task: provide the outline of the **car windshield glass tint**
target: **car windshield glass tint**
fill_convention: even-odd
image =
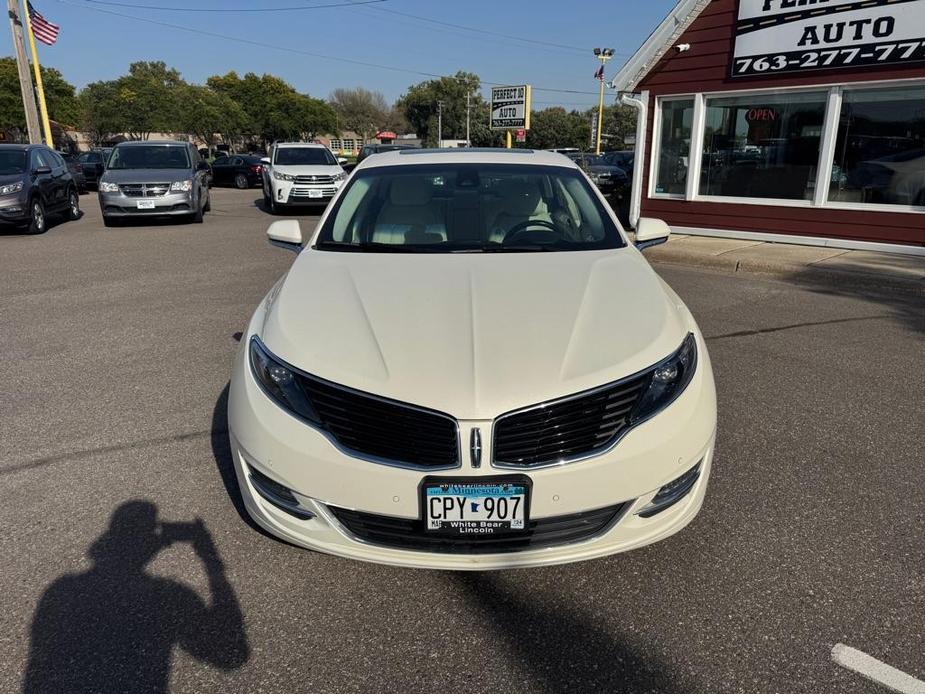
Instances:
[[[190,169],[190,164],[186,148],[178,146],[160,145],[136,145],[125,147],[119,147],[114,150],[109,161],[108,168],[113,169]]]
[[[10,151],[0,151],[0,175],[6,175],[21,174],[25,172],[26,168],[26,153],[22,150],[12,150]]]
[[[103,159],[99,153],[86,153],[79,156],[79,161],[83,163],[96,163],[101,161]]]
[[[321,250],[380,252],[513,252],[594,250],[618,248],[625,245],[612,218],[579,170],[556,166],[459,163],[442,165],[402,165],[358,170],[326,220],[315,247]]]
[[[274,164],[279,165],[337,165],[337,161],[327,149],[320,147],[285,147],[277,149],[275,155]]]

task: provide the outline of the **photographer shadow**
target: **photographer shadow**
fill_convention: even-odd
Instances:
[[[176,645],[197,659],[226,672],[241,667],[250,656],[241,610],[211,537],[201,519],[191,523],[159,523],[156,504],[141,499],[123,503],[113,513],[108,530],[91,545],[89,553],[94,565],[85,572],[65,575],[55,580],[46,590],[33,616],[29,658],[23,684],[25,694],[60,692],[100,692],[107,691],[159,693],[168,691],[172,652]],[[208,604],[191,588],[179,582],[147,573],[144,569],[160,551],[177,542],[189,542],[205,567],[211,596]]]

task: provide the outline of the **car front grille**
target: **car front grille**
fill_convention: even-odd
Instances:
[[[559,463],[599,453],[613,443],[629,427],[629,417],[648,384],[650,375],[644,374],[614,384],[573,396],[502,415],[495,422],[493,435],[494,463],[506,467],[533,467]]]
[[[313,186],[313,188],[295,185],[290,192],[290,197],[310,197],[310,191],[318,192],[319,188]],[[320,190],[323,197],[332,197],[336,192],[336,188],[331,187],[329,188],[321,188]]]
[[[121,184],[120,189],[123,194],[129,197],[158,197],[166,195],[170,188],[170,183],[145,183],[143,184]]]
[[[616,523],[627,504],[623,503],[591,511],[528,521],[526,530],[485,535],[452,537],[426,531],[424,521],[419,519],[405,519],[328,506],[335,517],[353,536],[365,542],[390,548],[445,553],[499,553],[569,544],[590,539],[606,531]]]
[[[329,175],[302,175],[300,176],[296,176],[295,181],[296,184],[325,185],[333,185],[334,181],[334,177]]]
[[[324,428],[343,449],[382,462],[431,469],[456,467],[460,463],[457,422],[448,415],[367,394],[330,383],[304,374],[299,374],[301,388],[311,402]]]

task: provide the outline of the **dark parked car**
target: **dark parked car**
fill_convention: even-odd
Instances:
[[[74,180],[80,194],[86,193],[88,191],[86,178],[84,174],[82,165],[78,160],[77,156],[64,152],[59,152],[59,154],[64,160]]]
[[[629,191],[629,178],[627,174],[622,168],[607,162],[604,156],[591,153],[580,153],[567,155],[583,169],[604,195],[614,197],[619,200]]]
[[[64,159],[56,152],[43,145],[0,145],[0,222],[9,225],[28,227],[29,233],[40,234],[46,232],[48,215],[62,212],[67,219],[74,220],[80,218],[79,195],[76,185]]]
[[[240,189],[244,189],[262,185],[263,164],[260,157],[245,155],[230,155],[217,157],[212,163],[213,184],[218,186],[223,185],[233,185]]]
[[[415,145],[399,144],[370,144],[363,146],[357,158],[357,165],[367,157],[377,153],[393,151],[405,149],[418,149],[419,147]]]
[[[87,185],[95,188],[105,168],[105,161],[108,155],[102,150],[93,150],[93,151],[81,153],[78,157],[78,161],[82,166]]]
[[[634,168],[635,154],[634,150],[625,150],[623,151],[611,151],[605,152],[602,156],[602,161],[607,164],[616,166],[622,169],[628,176],[631,180]]]

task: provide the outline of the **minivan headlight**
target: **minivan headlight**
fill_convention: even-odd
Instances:
[[[109,182],[99,182],[99,191],[107,193],[119,192],[119,186],[117,183]]]
[[[274,170],[273,171],[273,176],[276,180],[291,181],[295,181],[295,176]]]
[[[693,334],[689,333],[678,350],[668,358],[651,369],[648,385],[630,418],[633,424],[649,418],[671,404],[684,390],[690,382],[696,368],[697,356],[696,341]]]
[[[19,181],[11,184],[0,186],[0,195],[7,195],[19,192],[23,189],[23,182]]]
[[[302,389],[300,376],[288,365],[278,360],[269,352],[255,335],[249,342],[249,359],[254,376],[266,394],[281,407],[314,424],[320,424],[320,420],[314,407]]]
[[[193,181],[188,179],[186,180],[175,181],[171,183],[170,190],[178,192],[187,192],[191,190],[193,186]]]

